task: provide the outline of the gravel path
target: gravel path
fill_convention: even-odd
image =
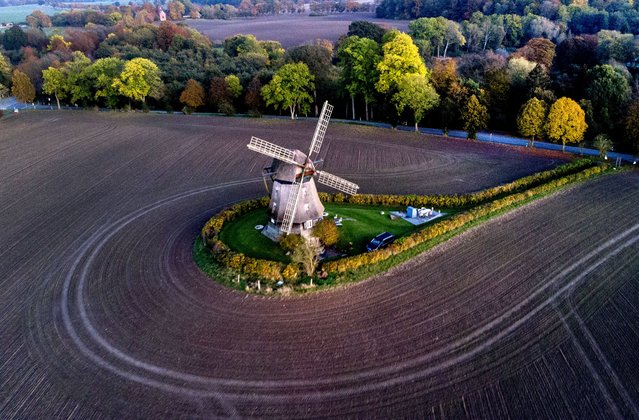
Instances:
[[[202,223],[217,209],[235,201],[260,195],[264,189],[256,176],[267,161],[244,149],[251,134],[285,145],[309,144],[313,123],[147,115],[25,113],[0,122],[0,281],[2,302],[0,340],[0,412],[4,418],[310,417],[314,416],[540,418],[638,417],[639,367],[634,361],[639,340],[639,286],[635,280],[639,262],[639,173],[604,176],[487,223],[383,275],[346,288],[299,298],[266,298],[229,291],[202,275],[191,260],[191,244]],[[435,193],[472,191],[552,166],[559,162],[509,148],[342,125],[330,126],[324,151],[325,169],[359,183],[363,192],[398,192]]]

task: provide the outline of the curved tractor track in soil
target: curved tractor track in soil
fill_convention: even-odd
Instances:
[[[248,296],[221,287],[200,273],[191,258],[192,241],[204,221],[222,206],[263,193],[257,173],[268,162],[245,152],[246,139],[253,134],[291,146],[312,135],[313,123],[117,114],[55,113],[54,121],[46,121],[43,114],[24,114],[2,121],[0,166],[6,175],[0,187],[1,259],[0,413],[9,418],[70,417],[284,417],[366,415],[382,417],[421,415],[436,417],[638,417],[639,368],[634,359],[639,341],[639,286],[635,278],[639,264],[639,176],[636,172],[604,177],[572,188],[480,226],[387,273],[349,287],[293,299]],[[358,181],[365,191],[436,193],[472,191],[558,164],[552,160],[511,149],[336,124],[330,128],[325,154],[327,169]],[[385,173],[392,179],[370,176]],[[49,138],[52,133],[69,140]]]

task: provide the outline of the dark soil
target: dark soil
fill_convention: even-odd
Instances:
[[[335,42],[341,36],[348,32],[348,27],[352,21],[361,20],[367,20],[387,28],[396,28],[405,32],[410,21],[400,20],[376,19],[372,13],[345,13],[334,15],[321,16],[295,15],[286,15],[266,16],[254,18],[241,18],[229,20],[190,20],[184,21],[190,26],[209,37],[213,41],[220,42],[227,38],[237,34],[254,34],[258,40],[272,40],[279,41],[284,48],[288,48],[313,42],[317,39],[325,39]]]
[[[639,262],[639,174],[635,172],[599,178],[484,224],[378,277],[334,291],[295,298],[252,297],[224,288],[201,273],[192,261],[192,244],[202,224],[220,207],[264,193],[259,172],[268,160],[245,149],[251,134],[291,147],[307,147],[315,124],[303,122],[149,115],[48,112],[24,113],[0,121],[0,296],[0,413],[7,418],[48,418],[305,417],[352,416],[390,418],[411,417],[556,418],[636,417],[639,400],[639,364],[635,363],[639,337]],[[359,183],[363,192],[442,193],[473,191],[556,165],[556,160],[528,155],[525,150],[342,125],[330,125],[324,150],[325,169]]]

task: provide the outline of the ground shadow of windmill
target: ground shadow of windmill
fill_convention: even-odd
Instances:
[[[312,228],[323,218],[324,207],[320,201],[314,181],[316,175],[318,182],[349,194],[353,195],[357,193],[358,185],[324,171],[316,170],[315,165],[320,161],[314,162],[311,157],[317,156],[321,148],[333,107],[325,101],[316,127],[308,155],[299,150],[290,150],[253,136],[247,147],[252,150],[270,157],[274,158],[271,167],[265,169],[265,175],[270,176],[273,182],[268,210],[270,220],[262,232],[274,241],[284,234],[296,233],[309,236]]]

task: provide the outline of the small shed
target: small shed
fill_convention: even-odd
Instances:
[[[406,217],[411,218],[416,218],[418,217],[418,213],[417,209],[411,206],[409,206],[408,208],[407,206]]]

